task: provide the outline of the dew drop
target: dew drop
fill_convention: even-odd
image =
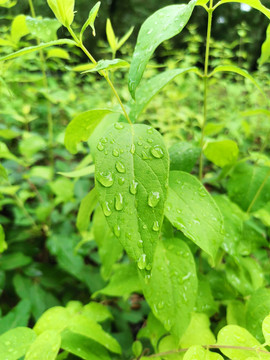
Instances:
[[[153,208],[156,207],[160,199],[160,193],[158,192],[153,192],[152,190],[148,196],[148,205]]]
[[[155,221],[152,228],[153,231],[158,232],[160,228],[159,223],[158,221]]]
[[[120,226],[116,224],[114,226],[114,233],[116,237],[120,237]]]
[[[125,181],[125,178],[123,177],[119,177],[118,179],[118,183],[119,185],[123,185]]]
[[[129,188],[131,194],[134,195],[137,193],[137,189],[138,183],[134,180],[133,179],[130,186],[130,190]]]
[[[109,216],[111,215],[111,210],[108,202],[107,201],[103,203],[102,207],[104,215],[108,217]]]
[[[123,163],[119,161],[117,161],[115,165],[116,169],[119,173],[125,173],[126,171],[125,167]]]
[[[131,147],[130,151],[132,155],[133,154],[135,153],[135,144],[132,144]]]
[[[115,195],[115,208],[118,212],[119,211],[123,209],[123,197],[121,193],[119,193]]]
[[[125,126],[121,123],[118,122],[114,124],[115,129],[120,130],[122,130],[124,127]]]
[[[152,265],[151,264],[147,264],[146,266],[146,270],[150,271],[152,269]]]
[[[147,140],[148,143],[153,143],[153,139],[149,138]]]
[[[139,269],[142,270],[146,268],[146,254],[142,254],[139,259],[137,263]]]
[[[145,230],[147,229],[147,225],[145,223],[143,226],[144,231]]]
[[[112,153],[114,155],[112,156],[118,157],[119,155],[119,151],[116,149],[114,149]]]
[[[113,184],[113,180],[112,173],[108,171],[109,172],[101,172],[97,174],[97,179],[101,184],[102,185],[105,187],[111,187]]]
[[[147,35],[150,35],[152,33],[153,29],[150,29],[147,33]]]
[[[159,145],[155,145],[155,146],[150,149],[152,150],[150,150],[152,155],[154,156],[152,157],[159,158],[163,158],[164,154],[163,150],[162,149]]]
[[[104,147],[102,143],[100,141],[97,146],[97,148],[99,151],[103,151],[104,149]]]
[[[103,144],[105,144],[109,141],[108,140],[107,138],[103,138],[99,141]]]
[[[154,130],[152,127],[149,127],[147,130],[148,135],[149,134],[153,134]]]
[[[157,307],[158,309],[162,309],[164,306],[164,302],[162,301],[158,303]]]
[[[149,160],[149,157],[145,151],[142,151],[141,156],[142,154],[142,159],[145,160]]]
[[[143,248],[143,240],[139,240],[137,244],[139,248]]]
[[[140,147],[141,146],[143,145],[142,141],[138,141],[137,143]]]

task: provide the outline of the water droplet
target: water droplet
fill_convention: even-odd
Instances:
[[[113,184],[113,180],[112,173],[108,171],[109,172],[103,172],[97,173],[97,179],[101,184],[102,185],[105,187],[111,187]]]
[[[154,156],[152,157],[159,158],[163,158],[164,154],[163,150],[162,149],[159,145],[155,145],[155,146],[150,149],[152,150],[150,150],[152,155]]]
[[[116,224],[114,226],[114,233],[116,237],[120,237],[120,226]]]
[[[142,159],[145,160],[149,160],[149,157],[145,151],[142,151],[141,156],[142,154]]]
[[[103,138],[99,141],[103,144],[105,144],[109,141],[108,140],[107,138]]]
[[[104,153],[106,154],[104,155],[108,155],[108,151],[106,149]]]
[[[152,231],[158,232],[160,228],[159,223],[158,221],[155,221],[152,228],[154,230]]]
[[[143,142],[142,144],[142,141],[138,141],[137,144],[140,146],[142,146]]]
[[[126,171],[125,167],[123,163],[119,161],[117,161],[115,165],[116,169],[119,173],[125,173]]]
[[[125,178],[123,177],[119,177],[118,179],[118,183],[119,185],[123,185],[125,181]]]
[[[157,307],[158,309],[162,309],[164,306],[164,302],[162,301],[158,303]]]
[[[147,35],[150,35],[152,33],[153,29],[150,29],[147,33]]]
[[[137,263],[139,269],[143,270],[144,268],[145,270],[146,264],[146,254],[142,254],[139,259]]]
[[[147,264],[146,266],[146,270],[150,271],[152,269],[152,265],[151,264]]]
[[[108,202],[107,201],[103,203],[102,207],[104,215],[108,217],[109,216],[111,215],[111,210]]]
[[[146,228],[147,230],[147,225],[145,223],[143,226],[144,231]]]
[[[119,151],[116,149],[114,149],[112,153],[114,155],[112,156],[118,157],[119,155]]]
[[[149,138],[147,140],[148,143],[153,143],[153,139]]]
[[[143,248],[143,240],[139,240],[137,244],[139,248]]]
[[[118,212],[119,211],[123,209],[123,197],[121,193],[119,193],[115,195],[115,208]]]
[[[121,123],[118,122],[114,124],[115,129],[120,130],[124,128],[124,125]]]
[[[131,147],[130,151],[132,155],[133,154],[135,153],[135,144],[132,144]]]
[[[153,208],[154,207],[156,207],[160,199],[160,193],[158,192],[153,192],[152,190],[148,196],[148,205]]]
[[[134,180],[132,180],[130,187],[130,193],[134,195],[137,193],[137,189],[138,183]]]
[[[149,127],[147,130],[148,135],[149,134],[153,134],[154,130],[152,127]]]
[[[104,147],[102,143],[100,141],[97,146],[97,148],[99,151],[103,151],[104,149]]]

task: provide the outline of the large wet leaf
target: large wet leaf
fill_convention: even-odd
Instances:
[[[264,64],[265,62],[269,62],[270,52],[270,24],[267,29],[266,36],[266,38],[262,46],[261,51],[261,56],[258,61],[260,66]]]
[[[178,171],[171,171],[170,173],[168,197],[166,202],[165,213],[166,216],[173,225],[184,233],[184,235],[190,239],[214,259],[218,249],[224,238],[223,218],[216,204],[211,196],[200,182],[193,176],[184,172]]]
[[[130,257],[136,260],[140,269],[150,268],[155,247],[159,237],[161,225],[163,221],[164,207],[167,189],[169,161],[168,154],[161,135],[154,129],[145,125],[136,125],[132,126],[122,123],[117,123],[111,126],[97,145],[98,150],[96,154],[96,188],[98,192],[100,202],[109,225],[114,233],[118,238]]]
[[[134,99],[136,89],[140,82],[147,64],[154,51],[162,42],[171,38],[180,33],[188,21],[191,15],[197,0],[192,0],[189,4],[171,5],[163,8],[157,11],[148,18],[143,24],[140,30],[132,60],[129,75],[129,89],[132,96]]]
[[[35,333],[32,329],[24,327],[18,327],[7,332],[0,336],[0,351],[1,359],[10,360],[16,360],[21,358],[26,352],[31,344],[32,344],[36,337]]]
[[[55,360],[60,348],[61,340],[60,334],[54,331],[48,330],[47,330],[37,337],[36,339],[31,345],[25,356],[25,360],[36,360],[37,358],[40,360]]]
[[[189,325],[191,313],[196,302],[197,284],[196,268],[193,256],[188,246],[181,240],[175,238],[159,242],[157,246],[154,259],[150,278],[146,281],[142,278],[143,293],[156,318],[160,320],[166,329],[179,338],[181,337]]]

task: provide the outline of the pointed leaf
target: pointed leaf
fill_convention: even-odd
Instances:
[[[258,61],[260,66],[267,62],[269,62],[270,54],[270,24],[267,29],[266,35],[266,39],[263,44],[261,50],[261,56]]]
[[[112,25],[110,19],[107,19],[106,26],[106,31],[107,39],[111,48],[113,52],[116,52],[117,48],[116,39]]]
[[[129,74],[129,90],[133,98],[135,98],[135,91],[140,82],[147,64],[155,50],[162,42],[171,38],[180,33],[188,21],[191,15],[197,0],[193,0],[188,3],[190,4],[172,5],[168,6],[157,11],[153,14],[143,23],[138,36],[137,42],[133,56]]]
[[[74,17],[74,10],[75,0],[47,0],[47,2],[49,6],[53,12],[60,23],[66,27],[70,26],[72,24]]]
[[[95,188],[93,188],[82,200],[79,209],[77,217],[76,224],[77,228],[81,231],[85,231],[88,227],[90,222],[90,217],[93,212],[95,207],[97,203],[97,192]]]
[[[270,10],[263,5],[262,4],[259,0],[222,0],[217,3],[216,7],[221,5],[225,3],[235,2],[239,3],[243,3],[248,5],[253,8],[258,10],[268,17],[270,20]]]
[[[96,35],[94,23],[98,13],[101,3],[102,2],[98,1],[91,10],[89,14],[88,18],[82,28],[80,34],[80,39],[82,40],[83,35],[87,27],[89,26],[92,28],[93,32],[93,36],[95,36]]]
[[[115,111],[108,109],[96,109],[94,110],[90,110],[80,114],[75,117],[68,125],[66,129],[64,142],[66,147],[69,152],[73,154],[77,153],[77,144],[82,141],[87,141],[90,136],[93,132],[96,127],[102,120],[105,116]]]
[[[61,342],[61,338],[60,334],[54,331],[48,330],[47,330],[37,337],[28,350],[25,357],[25,360],[36,360],[37,358],[40,360],[55,360],[60,348]]]
[[[58,40],[53,41],[46,43],[42,43],[36,46],[32,46],[30,47],[24,48],[14,53],[4,56],[0,58],[0,61],[10,60],[36,51],[49,47],[53,46],[66,44],[75,46],[76,44],[73,40],[67,39],[60,39]]]
[[[20,41],[21,38],[29,33],[29,30],[26,23],[26,16],[24,15],[19,15],[14,18],[14,19],[11,26],[11,37],[12,41],[16,44]]]
[[[164,212],[164,204],[167,191],[168,171],[169,164],[167,151],[160,134],[152,128],[145,125],[132,125],[121,123],[115,123],[108,130],[100,141],[103,145],[96,154],[96,186],[101,204],[109,225],[131,258],[138,262],[138,266],[143,269],[151,265],[154,250],[158,240]]]
[[[4,230],[1,224],[0,225],[0,253],[4,252],[7,248],[8,246],[5,240],[5,235]]]
[[[125,35],[118,41],[117,45],[117,49],[120,49],[129,38],[131,35],[134,29],[134,27],[131,27]]]
[[[151,275],[148,280],[142,279],[143,293],[155,317],[161,321],[165,328],[180,339],[183,334],[189,325],[191,313],[195,304],[197,291],[197,280],[195,262],[192,254],[188,246],[183,241],[176,239],[167,239],[158,243],[153,262]]]
[[[90,166],[85,167],[81,169],[76,170],[69,172],[60,172],[56,173],[59,174],[68,178],[77,178],[79,177],[93,175],[95,170],[95,166],[94,165],[90,165]]]
[[[83,72],[83,74],[91,72],[97,72],[103,70],[114,70],[120,68],[124,68],[129,66],[129,64],[127,61],[119,59],[115,59],[111,60],[100,60],[95,67],[90,69]]]
[[[222,215],[213,199],[201,183],[192,175],[179,171],[171,171],[170,173],[168,199],[166,200],[165,215],[176,228],[180,230],[190,239],[207,253],[214,259],[218,249],[224,238],[223,221]]]

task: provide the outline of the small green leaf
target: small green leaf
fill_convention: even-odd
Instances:
[[[52,41],[57,40],[57,31],[61,25],[59,23],[56,19],[44,18],[41,19],[37,18],[33,18],[27,15],[26,19],[27,29],[28,27],[30,33],[35,37],[46,43]]]
[[[97,322],[102,322],[108,319],[110,319],[113,317],[108,309],[108,307],[100,303],[94,302],[90,302],[90,303],[86,305],[80,310],[81,314]]]
[[[150,278],[142,279],[143,293],[155,317],[161,321],[165,328],[180,339],[187,328],[189,324],[191,313],[195,304],[197,292],[197,280],[195,264],[193,256],[188,246],[182,241],[176,238],[161,241],[157,244]]]
[[[242,327],[246,327],[245,314],[246,311],[244,303],[238,300],[230,300],[227,306],[226,320],[228,325],[238,325]]]
[[[57,174],[64,176],[68,178],[76,178],[84,176],[88,176],[93,175],[95,170],[95,166],[94,165],[90,165],[90,166],[85,167],[81,169],[76,170],[69,172],[58,172]]]
[[[141,342],[137,340],[138,341],[133,342],[132,347],[132,351],[133,353],[136,358],[139,358],[142,352],[143,348],[143,346]]]
[[[0,164],[0,179],[8,180],[8,176],[5,168]]]
[[[120,68],[124,68],[129,66],[129,64],[127,61],[119,59],[115,59],[111,60],[100,60],[95,67],[90,69],[83,72],[83,74],[91,72],[97,72],[103,70],[114,70]]]
[[[117,40],[115,36],[114,29],[113,31],[112,25],[110,19],[107,19],[106,26],[106,31],[107,39],[111,48],[111,49],[114,54],[117,50]]]
[[[263,320],[262,326],[262,330],[265,340],[265,342],[268,346],[270,342],[270,315],[269,315]]]
[[[215,141],[207,142],[203,150],[205,157],[216,165],[222,168],[226,166],[234,164],[237,160],[239,151],[237,143],[231,140],[217,140]]]
[[[196,4],[196,6],[204,6],[210,1],[208,0],[198,0]]]
[[[266,39],[262,45],[261,52],[261,56],[258,61],[260,66],[267,62],[269,62],[270,54],[270,24],[267,29],[266,35]]]
[[[189,142],[178,142],[173,145],[169,150],[170,160],[170,170],[178,170],[186,172],[191,172],[197,161],[199,157],[201,150],[200,148],[196,147]]]
[[[200,182],[192,175],[179,171],[171,171],[169,181],[169,190],[165,210],[165,215],[173,225],[184,233],[184,235],[190,239],[214,259],[218,249],[224,238],[223,219],[221,214],[216,204],[211,196]]]
[[[212,76],[219,72],[231,72],[236,73],[246,78],[252,82],[262,94],[266,99],[267,97],[265,93],[261,87],[254,78],[253,76],[252,76],[245,70],[233,65],[219,65],[221,66],[217,66],[209,76]],[[270,9],[269,12],[270,14]]]
[[[13,0],[0,0],[0,7],[9,8],[10,8],[16,5],[17,4],[17,0],[11,1]]]
[[[220,360],[225,359],[219,354],[215,353],[203,348],[203,347],[198,345],[194,345],[189,348],[184,357],[183,360]]]
[[[66,44],[75,46],[76,44],[73,40],[67,39],[60,39],[58,40],[53,41],[46,43],[42,43],[38,45],[24,48],[14,53],[4,56],[0,58],[0,61],[4,61],[13,59],[39,50],[49,47],[53,46]]]
[[[188,21],[192,13],[197,0],[193,0],[188,3],[190,4],[172,5],[168,6],[157,11],[148,18],[143,24],[140,30],[132,60],[129,75],[129,90],[133,98],[135,98],[135,91],[140,82],[147,64],[154,51],[162,42],[171,38],[180,33]]]
[[[37,358],[40,360],[55,360],[60,348],[61,342],[61,338],[60,334],[54,331],[48,330],[38,336],[33,343],[32,343],[25,356],[25,360],[36,360]]]
[[[96,35],[94,23],[98,13],[101,3],[102,2],[98,1],[91,10],[89,14],[88,18],[84,24],[81,30],[80,35],[80,39],[82,40],[83,35],[87,27],[89,26],[91,27],[93,32],[93,36],[95,36]]]
[[[94,210],[98,201],[96,189],[94,187],[82,200],[79,209],[77,217],[76,224],[77,228],[81,231],[83,231],[87,230],[90,221],[90,217]]]
[[[117,43],[117,50],[120,49],[129,38],[131,35],[134,29],[134,27],[131,27],[127,32]]]
[[[116,123],[111,126],[100,140],[95,160],[96,166],[96,186],[103,211],[112,230],[130,257],[136,261],[141,270],[151,266],[155,246],[158,241],[164,214],[164,204],[167,191],[168,171],[169,164],[167,151],[161,135],[151,127],[144,125],[137,125],[131,126],[125,123]]]
[[[11,37],[12,41],[16,44],[20,41],[21,38],[29,33],[29,30],[27,26],[26,20],[26,16],[24,15],[19,15],[15,17],[11,25]]]
[[[77,153],[77,144],[82,141],[87,141],[90,136],[93,132],[96,127],[102,120],[105,116],[115,111],[108,109],[96,109],[94,110],[90,110],[80,114],[76,116],[68,125],[66,129],[64,142],[66,147],[69,152],[73,154]]]
[[[144,338],[148,338],[156,352],[158,351],[157,346],[160,338],[167,333],[166,329],[163,326],[156,318],[153,314],[154,313],[150,312],[147,319],[146,324],[145,326],[140,329],[137,335],[138,340],[139,339]]]
[[[63,59],[67,60],[70,59],[69,53],[65,50],[60,48],[51,48],[47,53],[47,59],[50,58],[56,58]]]
[[[4,252],[8,247],[8,246],[5,240],[5,235],[4,230],[1,224],[0,225],[0,253]]]
[[[75,0],[47,0],[47,2],[49,6],[53,12],[60,23],[66,27],[68,27],[72,24],[74,17],[74,10]]]
[[[270,10],[263,5],[262,4],[260,1],[261,0],[222,0],[217,3],[216,7],[226,3],[234,3],[234,2],[247,4],[248,5],[253,8],[258,10],[265,15],[270,19]]]
[[[26,352],[35,339],[36,335],[32,329],[24,327],[18,327],[7,332],[0,336],[0,353],[2,358],[6,360],[17,360],[24,356]]]

